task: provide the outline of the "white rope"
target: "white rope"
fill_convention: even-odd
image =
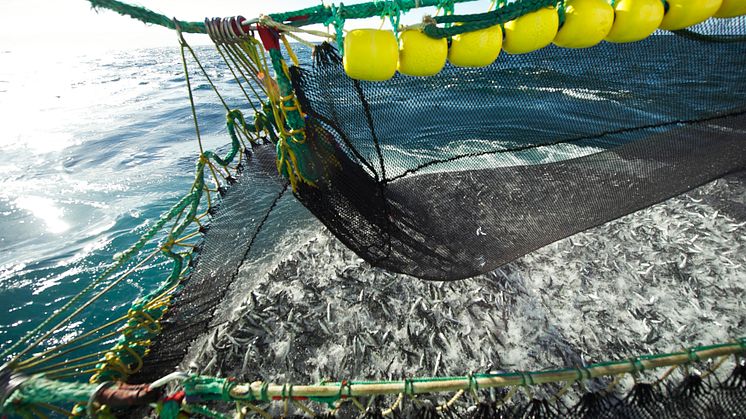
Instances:
[[[183,381],[189,378],[189,374],[184,372],[176,371],[165,376],[157,380],[150,384],[149,388],[158,388],[163,386],[171,382],[176,381]]]

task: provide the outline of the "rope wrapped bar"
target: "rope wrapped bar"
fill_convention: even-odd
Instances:
[[[345,396],[363,396],[404,393],[409,394],[421,394],[467,390],[478,388],[482,389],[580,381],[601,377],[635,373],[642,371],[689,364],[695,361],[702,361],[732,355],[746,354],[746,338],[739,338],[736,342],[691,348],[686,351],[665,354],[647,355],[628,360],[598,363],[583,367],[541,371],[498,373],[494,374],[486,373],[452,377],[430,377],[393,381],[374,381],[326,383],[319,385],[293,386],[293,397],[330,398]],[[240,384],[233,386],[230,391],[231,397],[236,400],[248,399],[267,401],[279,398],[285,398],[287,394],[287,385],[254,382],[250,384]]]
[[[350,397],[404,394],[411,395],[428,394],[505,387],[515,387],[567,382],[585,381],[596,378],[638,373],[642,371],[681,366],[734,355],[739,356],[746,354],[746,336],[733,342],[692,348],[683,351],[663,354],[645,355],[626,360],[597,363],[585,367],[538,371],[495,373],[476,373],[464,376],[446,377],[425,377],[391,381],[345,381],[308,385],[273,384],[264,382],[238,383],[233,379],[194,375],[186,376],[183,385],[187,402],[215,400],[228,402],[245,401],[272,401],[290,399],[308,399],[327,403]],[[28,378],[10,394],[5,395],[1,413],[12,413],[25,406],[42,403],[85,403],[97,397],[102,387],[97,384],[73,383],[51,380],[40,375]],[[153,401],[146,397],[137,400]],[[151,395],[155,389],[149,389]]]

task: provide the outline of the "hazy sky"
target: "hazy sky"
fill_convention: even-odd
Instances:
[[[175,34],[168,29],[144,24],[107,10],[94,11],[86,0],[0,0],[0,51],[41,50],[52,52],[107,48],[162,46],[175,45]],[[202,21],[205,17],[242,15],[248,18],[264,13],[293,10],[320,4],[320,0],[283,0],[279,1],[233,0],[130,0],[133,2],[169,16],[174,16],[182,20]],[[469,5],[458,5],[457,10],[463,12],[485,11],[490,1],[482,0]],[[346,27],[378,27],[380,18],[373,21],[350,21]],[[419,21],[424,13],[433,13],[431,9],[413,12],[405,18],[405,24]],[[189,39],[194,43],[207,41],[206,37],[200,36]],[[347,0],[346,4],[358,3],[362,0]]]

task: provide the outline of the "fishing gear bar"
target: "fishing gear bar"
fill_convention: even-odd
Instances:
[[[625,374],[639,375],[643,372],[668,367],[675,368],[733,356],[742,356],[746,354],[746,338],[741,338],[732,343],[689,348],[685,351],[666,354],[646,355],[626,360],[593,364],[583,367],[554,370],[501,373],[477,373],[456,377],[423,377],[393,381],[351,381],[327,382],[315,385],[275,384],[261,382],[241,383],[232,378],[216,378],[183,373],[174,373],[149,385],[116,384],[111,382],[99,384],[78,384],[45,379],[43,375],[33,376],[12,373],[6,369],[0,370],[0,406],[5,413],[18,413],[34,404],[79,403],[86,405],[88,413],[96,405],[106,405],[111,407],[138,406],[154,403],[166,403],[177,399],[163,394],[162,387],[171,382],[178,382],[184,389],[184,393],[178,396],[179,401],[189,405],[213,400],[263,402],[294,400],[309,400],[332,405],[345,399],[364,396],[394,395],[401,394],[412,397],[422,394],[465,391],[472,395],[481,390],[504,387],[526,387],[554,383],[569,383]]]

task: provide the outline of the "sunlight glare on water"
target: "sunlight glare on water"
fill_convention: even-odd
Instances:
[[[15,202],[18,208],[26,210],[32,213],[36,218],[45,223],[48,232],[56,234],[62,233],[68,230],[71,226],[64,220],[62,209],[56,206],[54,201],[47,198],[35,196],[20,196]]]

